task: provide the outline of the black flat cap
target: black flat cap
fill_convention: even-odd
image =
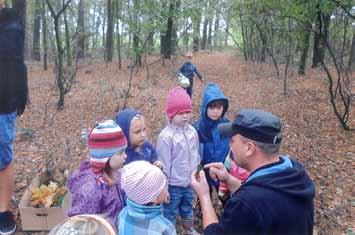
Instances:
[[[276,144],[280,143],[282,139],[281,132],[282,125],[280,119],[276,116],[271,113],[262,110],[254,109],[242,109],[237,114],[233,122],[226,123],[218,125],[218,129],[221,135],[225,137],[231,137],[237,134],[239,134],[247,138],[260,142],[265,143]]]

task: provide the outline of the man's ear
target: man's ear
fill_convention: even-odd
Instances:
[[[254,142],[250,141],[248,141],[247,144],[247,155],[249,156],[253,155],[256,150],[256,146]]]

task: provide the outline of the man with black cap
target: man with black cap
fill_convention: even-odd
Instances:
[[[231,138],[230,143],[235,163],[251,172],[247,180],[242,184],[228,173],[222,163],[211,163],[205,166],[212,178],[226,182],[232,193],[219,220],[212,205],[207,182],[203,171],[199,172],[199,176],[191,175],[191,185],[199,197],[202,210],[204,235],[221,234],[225,235],[238,234],[280,234],[307,235],[313,233],[313,200],[315,192],[315,186],[300,163],[286,155],[278,155],[282,138],[281,133],[281,122],[279,118],[268,112],[252,109],[242,109],[237,115],[233,122],[219,125],[221,135]]]

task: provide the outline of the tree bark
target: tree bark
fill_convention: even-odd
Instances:
[[[310,43],[311,29],[306,29],[303,33],[304,35],[302,43],[302,49],[301,54],[299,67],[298,72],[299,75],[305,75],[305,71],[308,54],[309,49],[310,45]]]
[[[41,16],[41,7],[40,0],[36,0],[35,3],[34,19],[33,36],[33,43],[31,56],[33,60],[38,61],[40,61],[41,57],[40,52],[40,34]]]
[[[197,11],[193,18],[193,51],[197,52],[198,50],[199,52],[200,40],[200,29],[201,17],[201,13],[202,13],[200,8],[195,11]],[[203,2],[203,0],[200,0],[200,6],[202,6]]]
[[[111,0],[107,0],[107,22],[106,41],[106,62],[112,62],[113,54],[113,21],[112,6],[112,2]]]
[[[47,58],[48,54],[47,34],[47,24],[46,13],[45,0],[42,0],[42,7],[41,11],[42,17],[42,35],[43,53],[43,69],[46,71],[48,68],[48,62]]]
[[[220,15],[217,8],[216,10],[216,17],[214,27],[214,33],[213,37],[214,39],[213,41],[214,47],[218,47],[218,44],[219,24]]]
[[[71,66],[72,64],[72,54],[71,50],[70,35],[69,29],[67,16],[66,11],[63,12],[64,16],[64,20],[65,36],[65,47],[67,62],[67,66]],[[65,0],[62,0],[62,6],[63,8],[65,4]]]
[[[328,39],[328,31],[330,20],[331,15],[326,15],[319,10],[316,19],[316,31],[314,34],[314,45],[313,49],[312,68],[314,68],[320,66],[322,61],[324,60],[325,52],[325,43]]]
[[[75,55],[79,58],[83,58],[85,53],[85,13],[85,8],[84,1],[82,0],[79,1],[78,21],[78,28],[79,38],[77,44],[77,55]]]
[[[203,28],[201,44],[201,49],[204,50],[206,49],[207,43],[207,27],[209,22],[208,15],[208,10],[207,12],[208,7],[207,2],[204,9],[204,15],[205,15],[204,19]]]
[[[352,41],[351,46],[349,59],[348,64],[348,69],[351,71],[355,71],[355,25],[351,26],[353,27],[352,32],[353,30]]]
[[[16,10],[19,21],[23,28],[25,33],[24,48],[24,58],[28,58],[29,57],[29,53],[28,40],[26,40],[27,35],[26,30],[26,9],[27,5],[26,4],[26,0],[12,0],[12,7]]]

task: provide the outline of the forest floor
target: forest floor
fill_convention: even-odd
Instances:
[[[342,130],[330,105],[326,79],[323,71],[316,69],[308,70],[305,77],[300,77],[291,68],[287,84],[287,95],[283,95],[283,79],[277,79],[272,66],[267,64],[245,63],[240,56],[206,52],[195,55],[194,62],[207,81],[216,82],[230,99],[230,108],[226,116],[232,119],[239,108],[262,108],[280,116],[283,122],[283,143],[281,152],[293,156],[304,164],[316,185],[315,212],[315,229],[318,234],[351,234],[355,229],[354,197],[355,133]],[[118,65],[114,63],[107,65],[101,61],[82,66],[77,75],[77,81],[65,98],[65,108],[61,111],[56,111],[57,94],[54,84],[54,76],[51,70],[43,71],[40,64],[28,63],[30,98],[31,102],[24,115],[18,119],[15,145],[16,189],[16,199],[19,200],[35,175],[45,166],[47,160],[54,169],[75,169],[81,160],[87,158],[87,149],[81,138],[81,129],[91,127],[96,121],[114,117],[117,106],[122,107],[124,91],[128,86],[130,70],[124,62],[122,70],[118,70]],[[180,57],[174,62],[166,60],[163,67],[161,61],[154,63],[160,58],[152,56],[149,59],[149,78],[145,67],[134,73],[131,94],[127,106],[139,108],[145,115],[150,140],[155,142],[158,134],[165,124],[165,100],[168,89],[176,85],[175,73],[184,60]],[[198,118],[204,84],[195,77],[193,99],[193,121]],[[350,119],[350,126],[355,127],[354,104]],[[19,234],[21,234],[20,215],[18,215]]]

